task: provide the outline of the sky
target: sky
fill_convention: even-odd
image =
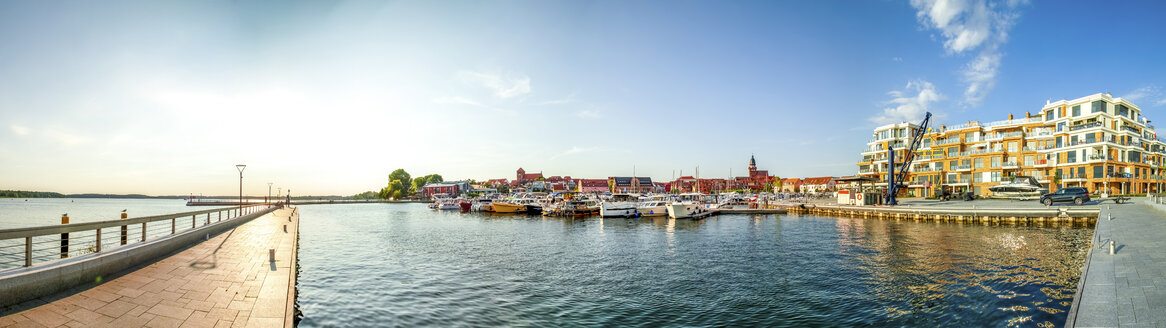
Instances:
[[[415,176],[437,173],[448,179],[514,178],[516,169],[582,178],[638,175],[664,182],[682,174],[710,178],[745,175],[749,156],[756,156],[758,166],[780,177],[855,175],[860,152],[878,124],[921,120],[925,112],[934,113],[933,124],[959,124],[972,120],[993,121],[1040,110],[1047,100],[1073,99],[1105,91],[1135,102],[1152,121],[1166,112],[1166,19],[1166,2],[991,1],[987,0],[827,1],[616,1],[87,1],[0,1],[0,189],[88,193],[138,193],[154,195],[231,195],[239,192],[237,164],[247,164],[243,182],[246,195],[265,195],[269,185],[301,195],[349,195],[386,186],[388,173],[401,167]]]

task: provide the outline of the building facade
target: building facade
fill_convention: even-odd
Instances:
[[[1140,108],[1126,100],[1105,94],[1096,94],[1076,99],[1047,102],[1037,114],[1025,113],[1024,117],[984,123],[977,121],[951,126],[942,125],[921,132],[918,125],[911,123],[891,124],[877,127],[859,162],[859,175],[879,179],[875,187],[886,187],[889,168],[888,148],[894,148],[896,163],[902,163],[909,144],[916,135],[923,135],[905,179],[906,195],[929,197],[942,189],[951,192],[971,191],[979,195],[991,195],[988,187],[1009,182],[1011,176],[1033,176],[1052,191],[1065,187],[1084,187],[1094,193],[1123,194],[1158,192],[1162,182],[1160,169],[1166,146],[1157,136],[1151,121],[1142,116]]]

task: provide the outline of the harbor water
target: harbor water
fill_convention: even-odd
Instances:
[[[1062,326],[1072,301],[1093,229],[1082,227],[997,226],[786,215],[723,215],[697,221],[660,218],[618,219],[577,219],[432,211],[420,203],[301,206],[298,300],[305,327],[360,326],[990,326]]]

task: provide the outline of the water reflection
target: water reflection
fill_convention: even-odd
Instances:
[[[371,325],[503,325],[550,326],[599,325],[776,326],[1063,325],[1088,245],[1090,230],[1070,227],[1007,226],[816,217],[805,215],[728,215],[696,221],[660,217],[631,219],[557,218],[517,215],[459,214],[398,205],[341,205],[302,208],[300,301],[306,316],[304,326]]]

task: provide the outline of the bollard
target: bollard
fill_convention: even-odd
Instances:
[[[120,239],[121,245],[126,245],[127,243],[128,233],[128,229],[126,225],[122,225],[120,233],[121,231]],[[128,214],[127,213],[123,211],[121,214],[121,219],[124,219],[123,220],[128,218]]]
[[[1112,220],[1112,215],[1111,213],[1107,213],[1107,216],[1108,220]]]
[[[287,226],[285,223],[283,226],[283,230],[286,234],[288,232],[287,230]]]
[[[66,233],[61,233],[61,239],[60,258],[67,258],[68,256],[69,243],[68,241],[69,237],[69,233],[65,232]],[[61,224],[65,225],[69,224],[69,218],[67,213],[62,215],[61,220]]]
[[[1110,255],[1114,255],[1115,253],[1115,243],[1112,239],[1110,242]]]
[[[273,247],[272,249],[269,249],[269,262],[275,262],[275,255]]]

